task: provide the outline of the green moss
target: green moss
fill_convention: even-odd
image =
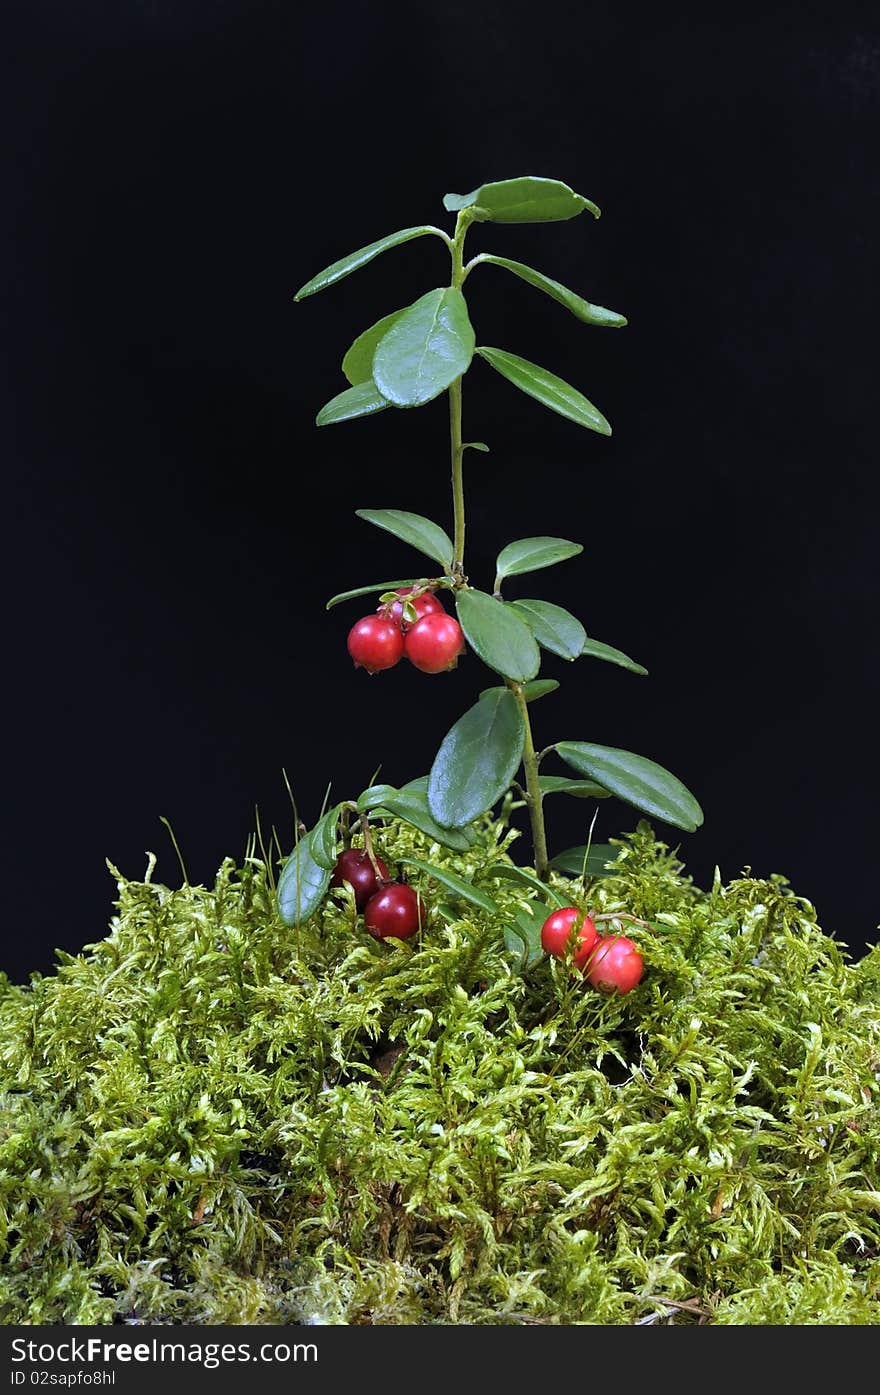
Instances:
[[[625,999],[596,995],[556,961],[541,960],[524,978],[503,943],[503,926],[425,883],[435,909],[421,944],[377,943],[353,927],[351,908],[330,904],[297,933],[282,926],[274,907],[273,873],[257,858],[223,864],[213,889],[119,880],[118,912],[108,937],[25,988],[0,983],[0,1315],[6,1323],[192,1322],[223,1323],[870,1323],[880,1322],[880,949],[853,965],[781,878],[697,889],[646,825],[622,842],[618,869],[588,889],[593,910],[623,910],[652,924],[632,930],[648,965],[642,984]],[[428,857],[481,885],[488,864],[507,857],[507,830],[489,823],[471,854],[448,854],[396,822],[381,839],[384,855]],[[530,892],[504,880],[485,882],[509,919]]]

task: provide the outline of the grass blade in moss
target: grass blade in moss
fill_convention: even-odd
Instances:
[[[285,863],[280,875],[276,894],[279,913],[283,922],[288,926],[297,927],[305,922],[321,904],[329,886],[331,870],[321,865],[315,856],[310,835],[306,835],[298,842]]]
[[[601,215],[596,205],[561,181],[535,176],[527,176],[484,184],[467,195],[446,194],[443,200],[444,208],[449,212],[458,212],[466,208],[475,208],[477,221],[492,221],[504,223],[533,223],[568,220],[587,209],[597,218]]]
[[[524,393],[534,398],[547,408],[586,428],[607,436],[611,436],[611,426],[599,410],[583,394],[559,377],[538,365],[510,352],[491,347],[481,346],[475,350],[500,374],[506,378]]]
[[[502,548],[496,559],[496,575],[501,580],[513,576],[547,568],[574,557],[583,551],[583,545],[565,539],[544,535],[519,539]]]
[[[374,414],[387,408],[390,404],[378,391],[372,382],[366,382],[346,389],[328,402],[319,412],[316,418],[316,425],[321,426],[345,422]]]
[[[294,301],[300,301],[332,285],[370,262],[384,252],[408,241],[427,235],[434,235],[448,242],[446,235],[438,228],[428,225],[420,225],[400,230],[361,248],[347,255],[325,268],[301,287],[294,296]]]
[[[583,876],[596,877],[609,875],[613,868],[606,868],[606,863],[613,863],[616,858],[618,849],[609,844],[592,844],[587,850],[587,845],[575,846],[560,853],[551,860],[551,868],[568,876],[579,878]]]
[[[357,509],[356,515],[393,535],[439,563],[445,572],[452,566],[453,544],[444,530],[438,525],[418,514],[396,509]]]
[[[459,719],[447,734],[438,752],[429,775],[428,804],[432,816],[446,828],[460,828],[471,823],[500,799],[510,786],[522,758],[525,736],[525,722],[514,695],[509,689],[499,688],[496,692],[480,700]]]
[[[562,658],[572,661],[581,655],[586,637],[586,633],[580,621],[563,607],[545,601],[528,599],[515,601],[510,604],[525,620],[540,646]]]
[[[636,674],[644,676],[648,675],[648,670],[621,651],[611,646],[594,639],[587,637],[584,642],[582,652],[584,656],[597,658],[624,668]]]
[[[353,385],[372,381],[372,363],[378,344],[391,327],[406,312],[402,309],[385,316],[357,337],[344,356],[342,363],[342,370],[349,382]]]
[[[441,868],[412,857],[406,857],[399,859],[403,864],[415,867],[433,878],[457,896],[493,916],[500,914],[498,905],[492,898],[447,868]]]
[[[458,617],[468,643],[477,655],[491,668],[503,676],[517,682],[526,682],[536,676],[540,665],[540,653],[535,639],[526,623],[502,602],[479,590],[468,588],[459,592],[456,599]]]
[[[587,301],[560,283],[524,264],[488,253],[482,253],[477,260],[481,264],[496,265],[508,270],[524,281],[543,292],[562,305],[580,321],[587,324],[604,327],[625,327],[628,319],[618,313]]]
[[[444,287],[430,291],[401,313],[379,341],[372,360],[372,378],[381,394],[397,407],[420,407],[437,397],[469,368],[474,352],[475,338],[464,297],[456,287]]]
[[[564,761],[580,773],[599,783],[612,794],[648,814],[660,818],[676,827],[692,833],[703,823],[703,813],[696,799],[678,778],[659,764],[629,751],[582,742],[559,742],[554,748]]]

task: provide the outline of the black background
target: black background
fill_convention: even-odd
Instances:
[[[344,385],[338,360],[360,329],[449,277],[445,249],[434,238],[408,243],[323,295],[294,306],[291,293],[325,263],[402,225],[448,220],[440,196],[524,172],[562,178],[603,207],[602,221],[475,229],[468,244],[529,262],[631,320],[623,332],[591,330],[501,270],[484,268],[468,284],[478,339],[531,357],[585,390],[615,426],[609,441],[548,414],[478,362],[465,383],[465,435],[490,442],[491,456],[468,455],[469,574],[487,586],[496,549],[522,534],[560,533],[585,543],[584,556],[509,589],[569,604],[595,634],[648,665],[647,681],[600,663],[545,665],[566,683],[534,710],[538,742],[581,738],[635,749],[671,767],[701,798],[707,821],[692,837],[660,826],[698,880],[782,871],[854,951],[874,940],[876,831],[876,362],[880,28],[872,7],[771,5],[756,11],[618,3],[299,4],[244,0],[65,3],[8,3],[3,94],[4,435],[5,835],[3,965],[14,975],[50,966],[54,945],[75,949],[104,934],[115,890],[103,857],[137,877],[155,849],[160,879],[178,884],[178,863],[159,815],[171,819],[192,880],[209,880],[225,855],[242,856],[255,813],[288,844],[292,825],[282,766],[310,823],[331,778],[339,798],[358,793],[376,769],[396,783],[426,771],[443,732],[487,680],[473,657],[450,676],[428,678],[405,666],[373,679],[352,671],[344,637],[366,604],[324,613],[331,591],[419,569],[413,552],[353,517],[358,506],[411,508],[449,524],[445,402],[318,431],[314,412]],[[582,841],[592,805],[547,803],[552,845]],[[611,801],[600,808],[597,839],[634,826],[633,812]]]

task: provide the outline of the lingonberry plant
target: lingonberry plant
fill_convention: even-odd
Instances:
[[[501,682],[487,688],[443,738],[429,774],[397,788],[383,783],[326,810],[312,830],[302,835],[283,869],[277,894],[285,922],[297,925],[318,907],[331,884],[346,881],[342,858],[350,861],[352,817],[360,820],[367,868],[380,896],[389,878],[378,875],[370,823],[395,815],[448,848],[464,851],[474,844],[476,822],[515,788],[527,806],[534,849],[534,874],[522,868],[522,879],[545,892],[551,866],[575,874],[602,869],[608,849],[570,849],[550,861],[543,812],[544,798],[557,793],[598,799],[612,795],[683,830],[692,831],[703,821],[699,803],[674,775],[645,756],[583,740],[558,740],[538,751],[533,735],[530,705],[559,686],[557,680],[538,678],[542,650],[570,662],[586,656],[644,675],[647,671],[623,652],[588,635],[581,620],[556,603],[533,597],[510,599],[502,592],[509,580],[564,562],[583,551],[580,543],[555,536],[521,537],[502,548],[490,590],[475,586],[465,567],[464,453],[489,450],[482,442],[464,440],[462,421],[463,380],[477,356],[522,392],[581,427],[607,437],[612,429],[603,415],[581,392],[539,365],[502,348],[477,345],[465,294],[467,279],[485,265],[499,267],[552,298],[584,324],[614,329],[628,323],[622,315],[591,303],[533,267],[484,251],[464,261],[465,238],[472,223],[545,223],[569,220],[587,210],[598,219],[599,207],[557,179],[524,177],[484,184],[468,195],[445,195],[444,208],[457,216],[453,233],[426,224],[402,229],[336,261],[300,288],[297,302],[330,287],[390,249],[419,237],[437,237],[451,254],[450,281],[380,319],[357,337],[341,361],[348,386],[317,413],[318,426],[343,423],[387,410],[417,408],[446,393],[449,401],[453,536],[430,518],[397,508],[362,508],[358,516],[410,545],[434,564],[427,574],[359,586],[330,598],[328,608],[368,595],[379,595],[379,608],[353,624],[347,643],[354,663],[373,674],[394,667],[404,656],[427,675],[453,670],[466,645]],[[398,880],[368,926],[375,934],[413,933],[423,917],[416,898],[401,894]],[[610,983],[612,960],[623,992],[639,980],[621,937],[604,951],[591,976],[604,987]],[[457,893],[490,909],[492,899],[467,881],[410,859]],[[541,765],[554,753],[574,774],[542,774]],[[438,597],[448,591],[457,615],[450,615]],[[552,952],[562,953],[571,924]],[[393,915],[406,906],[410,912],[397,923]]]

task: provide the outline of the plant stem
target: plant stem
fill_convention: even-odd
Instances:
[[[523,764],[526,786],[526,802],[529,812],[534,850],[536,875],[544,882],[549,877],[549,863],[543,809],[543,798],[539,781],[539,758],[535,751],[527,702],[521,684],[506,679],[507,685],[514,695],[520,708],[525,724],[525,739],[523,755]]]
[[[462,382],[460,377],[449,386],[451,461],[454,523],[454,544],[452,574],[457,581],[464,578],[465,513],[463,477],[462,406]],[[452,263],[451,286],[459,290],[464,282],[463,248],[464,240],[470,219],[464,210],[458,214],[455,232],[451,247]]]

